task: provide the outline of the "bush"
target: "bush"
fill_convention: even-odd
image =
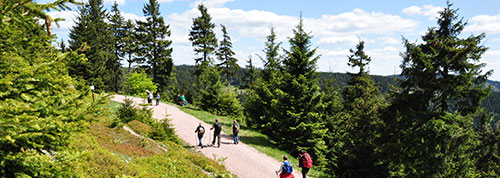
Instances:
[[[117,114],[119,119],[119,122],[126,123],[127,123],[133,120],[137,120],[144,123],[151,125],[154,121],[151,117],[152,117],[152,111],[146,107],[143,107],[143,109],[139,109],[137,108],[133,105],[133,101],[129,99],[125,99],[124,102],[121,107],[117,110]],[[113,123],[112,127],[113,126],[115,126],[119,124],[120,123]]]
[[[127,79],[127,83],[129,88],[129,94],[134,95],[145,96],[146,89],[154,93],[156,92],[157,86],[154,82],[153,84],[152,78],[148,78],[146,73],[144,72],[139,73],[135,72],[131,74],[131,76]]]

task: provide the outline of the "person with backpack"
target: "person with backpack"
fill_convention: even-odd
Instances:
[[[148,105],[149,103],[152,107],[153,93],[148,90],[146,90],[146,92],[148,96]]]
[[[239,142],[239,135],[238,137],[239,131],[239,125],[236,120],[233,120],[233,134],[234,144],[238,144]]]
[[[278,174],[279,172],[279,178],[295,178],[293,174],[293,167],[291,163],[286,159],[288,159],[286,155],[283,156],[283,161],[280,167],[280,169],[275,173]]]
[[[299,153],[299,164],[297,166],[302,168],[301,172],[303,177],[304,178],[306,178],[306,176],[312,166],[312,162],[313,163],[311,158],[310,155],[303,150],[300,150]]]
[[[197,133],[198,139],[199,139],[199,143],[198,147],[199,145],[202,149],[203,148],[202,139],[205,132],[205,128],[202,125],[202,123],[199,123],[199,126],[196,128],[195,133]]]
[[[188,102],[185,97],[183,93],[181,96],[181,99],[185,106],[188,106]]]
[[[211,130],[215,129],[214,131],[213,142],[212,140],[212,145],[215,145],[216,137],[217,139],[217,144],[219,148],[220,146],[220,134],[222,129],[221,124],[218,120],[219,119],[215,119],[215,123],[213,125],[210,129]]]

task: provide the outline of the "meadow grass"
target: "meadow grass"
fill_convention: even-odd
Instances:
[[[239,133],[240,141],[258,150],[258,151],[267,155],[278,161],[282,161],[282,156],[286,155],[289,159],[295,169],[301,169],[297,168],[298,160],[297,158],[282,150],[278,149],[278,144],[271,139],[266,135],[251,129],[240,123],[240,131]],[[202,110],[190,104],[189,107],[184,107],[175,105],[184,112],[193,116],[211,125],[215,123],[215,119],[218,118],[222,125],[223,132],[227,134],[232,136],[232,124],[235,119],[228,116],[218,116]],[[308,174],[308,176],[315,177],[319,177],[323,174],[313,167]],[[280,167],[277,164],[276,167]]]
[[[112,123],[116,121],[116,112],[122,103],[114,102],[110,102],[103,107],[106,111],[95,119],[89,126],[86,132],[79,133],[74,135],[70,138],[70,144],[65,151],[61,151],[61,155],[68,157],[63,160],[64,166],[70,168],[76,177],[185,177],[189,178],[202,177],[235,177],[230,172],[225,169],[225,166],[211,159],[205,157],[200,153],[192,149],[188,149],[183,145],[170,141],[159,141],[154,142],[149,139],[145,139],[134,136],[120,126],[112,128]],[[134,130],[141,130],[150,126],[135,120],[126,124],[134,128]],[[166,152],[157,147],[158,142],[162,144],[168,151]],[[147,137],[147,131],[140,134],[146,134]]]

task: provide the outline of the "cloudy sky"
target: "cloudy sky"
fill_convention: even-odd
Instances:
[[[255,65],[261,68],[262,64],[257,55],[263,56],[265,37],[269,35],[271,26],[275,27],[279,43],[283,43],[283,48],[288,48],[288,38],[292,36],[292,31],[298,23],[301,12],[304,19],[305,29],[313,34],[313,46],[318,47],[318,53],[321,57],[317,64],[318,71],[335,72],[345,72],[353,70],[347,65],[347,56],[350,48],[354,48],[360,39],[366,42],[365,49],[368,55],[372,57],[369,69],[371,74],[380,75],[389,75],[402,72],[399,68],[402,60],[399,54],[403,51],[402,38],[417,42],[421,41],[420,36],[430,27],[436,26],[436,19],[438,12],[446,6],[446,0],[351,0],[347,1],[333,0],[209,0],[202,1],[185,0],[159,0],[161,15],[165,18],[165,22],[170,25],[174,64],[194,64],[194,55],[188,35],[192,23],[192,19],[200,15],[196,8],[198,4],[204,3],[212,17],[212,22],[217,25],[215,30],[219,38],[221,37],[220,24],[225,25],[233,43],[233,47],[240,66],[247,65],[246,60],[251,56]],[[482,62],[487,64],[484,70],[497,69],[489,79],[500,81],[500,0],[453,0],[454,7],[459,9],[459,15],[469,22],[461,36],[465,37],[485,33],[484,46],[489,47],[488,51],[483,55]],[[144,20],[142,9],[147,0],[116,0],[123,15],[126,19]],[[74,24],[74,20],[78,13],[78,8],[74,7],[73,11],[49,12],[54,18],[65,18],[65,22],[60,22],[60,27],[54,30],[58,37],[67,40],[68,33]],[[105,0],[105,8],[109,9],[114,0]],[[37,0],[42,3],[48,0]]]

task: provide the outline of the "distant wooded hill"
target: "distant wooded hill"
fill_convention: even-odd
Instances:
[[[193,92],[195,92],[192,87],[196,80],[192,74],[194,70],[194,66],[186,65],[180,65],[176,67],[176,74],[179,88],[188,96]],[[488,80],[487,83],[492,86],[492,91],[490,95],[484,100],[482,104],[486,109],[487,111],[497,113],[495,114],[500,114],[500,82],[496,81]],[[347,85],[350,78],[349,74],[343,73],[319,72],[319,86],[323,87],[326,79],[333,79],[335,80],[334,84],[340,89]],[[380,85],[380,89],[382,93],[387,93],[396,80],[394,75],[390,76],[371,75],[373,80]],[[231,85],[236,86],[241,86],[245,85],[244,78],[247,70],[243,68],[237,71],[235,77],[231,80]]]

